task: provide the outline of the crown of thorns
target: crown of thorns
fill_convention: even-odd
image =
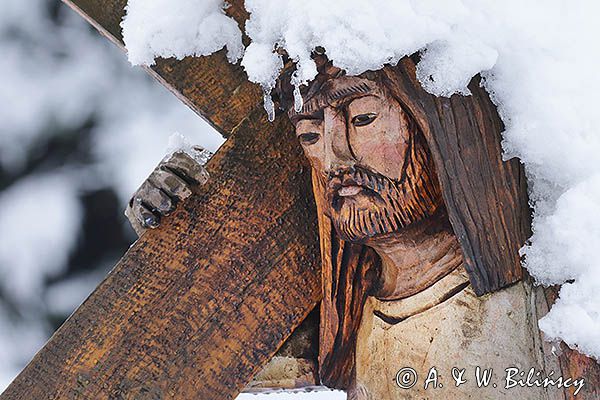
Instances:
[[[344,76],[346,72],[333,64],[318,48],[312,55],[312,59],[315,61],[318,73],[314,80],[305,85],[299,87],[302,98],[306,104],[317,95],[330,80]],[[272,92],[272,96],[279,113],[293,111],[295,99],[293,79],[295,71],[295,65],[288,57],[284,55],[285,66],[277,81],[276,85]],[[380,77],[378,71],[367,71],[358,76],[378,82]],[[330,101],[345,95],[345,93],[338,91],[328,92],[327,97],[324,101]],[[365,91],[370,90],[365,84]]]

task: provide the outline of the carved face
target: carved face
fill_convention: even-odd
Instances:
[[[296,128],[296,134],[323,188],[325,212],[331,219],[338,233],[344,241],[363,242],[378,235],[393,232],[434,213],[441,199],[432,161],[425,142],[412,119],[402,108],[399,102],[373,81],[357,77],[338,77],[330,80],[323,85],[315,96],[307,100],[299,113],[293,113],[290,117]]]

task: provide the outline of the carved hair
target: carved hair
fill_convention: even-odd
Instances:
[[[324,295],[321,310],[319,366],[321,379],[327,386],[344,389],[352,382],[354,364],[356,336],[367,296],[377,287],[381,262],[374,250],[356,242],[376,235],[396,231],[434,214],[443,203],[440,188],[432,159],[422,132],[410,113],[403,113],[409,130],[409,141],[402,165],[398,165],[400,173],[397,181],[358,164],[337,172],[341,176],[351,177],[356,183],[374,191],[383,202],[381,206],[368,211],[355,209],[352,204],[331,217],[325,215],[325,202],[330,202],[325,193],[329,177],[313,174],[313,186],[318,214],[321,245]],[[344,75],[341,71],[321,59],[319,76],[310,86],[303,88],[304,112],[309,113],[316,110],[305,109],[313,104],[323,106],[338,94],[329,88],[329,81]],[[383,71],[365,74],[368,79],[374,81],[389,98],[401,102],[394,94],[393,81],[388,79]],[[291,83],[281,80],[279,87],[279,102],[287,107],[292,107]],[[282,90],[287,84],[287,91]]]
[[[402,106],[414,125],[416,138],[423,138],[423,150],[429,152],[425,158],[432,159],[444,204],[454,231],[459,239],[472,286],[478,295],[499,289],[519,280],[522,276],[518,251],[529,235],[530,218],[523,171],[518,161],[502,162],[500,140],[503,127],[495,109],[484,90],[475,81],[469,87],[473,95],[469,97],[438,98],[424,91],[415,77],[415,60],[406,57],[395,67],[386,67],[379,71],[366,73],[360,76],[374,81]],[[313,170],[313,186],[317,207],[321,245],[323,280],[323,297],[321,312],[319,362],[321,381],[329,387],[347,389],[353,379],[356,334],[362,317],[364,303],[376,284],[381,263],[374,250],[366,246],[342,241],[333,226],[331,219],[324,214],[324,190]],[[301,90],[304,99],[312,99],[327,81],[344,74],[322,56],[316,56],[319,74],[314,82]],[[294,96],[289,70],[279,82],[275,94],[281,110],[286,111],[292,106]]]

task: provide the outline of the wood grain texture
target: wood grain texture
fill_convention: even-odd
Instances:
[[[384,69],[389,79],[394,81],[397,91],[396,95],[412,114],[425,135],[435,163],[450,221],[462,247],[466,267],[475,292],[479,295],[498,290],[521,279],[522,270],[518,251],[530,236],[531,211],[528,205],[526,181],[522,165],[517,159],[503,161],[501,144],[503,125],[491,100],[476,78],[470,83],[471,96],[454,95],[449,98],[437,97],[425,92],[416,78],[414,60],[405,57],[397,67]]]
[[[373,249],[364,246],[341,241],[337,235],[330,218],[324,214],[325,204],[324,188],[313,169],[313,190],[316,202],[322,263],[322,286],[323,298],[320,309],[319,362],[319,373],[322,383],[328,387],[346,390],[350,385],[354,377],[356,337],[366,299],[379,273],[380,262]]]
[[[46,399],[233,399],[270,358],[320,300],[320,267],[315,210],[312,198],[308,168],[296,143],[290,135],[290,125],[285,116],[270,124],[260,106],[238,128],[206,166],[212,177],[156,230],[148,231],[136,242],[106,279],[56,333],[47,344],[1,396],[1,400]]]
[[[438,255],[451,247],[463,254],[442,259],[452,262],[436,264],[439,274],[430,279],[429,284],[455,268],[462,258],[474,289],[478,296],[502,289],[520,279],[522,272],[518,251],[529,235],[530,213],[523,170],[516,159],[505,163],[501,157],[501,137],[502,125],[494,106],[476,80],[470,86],[474,96],[456,96],[440,98],[424,91],[416,78],[414,60],[405,57],[398,66],[365,73],[358,78],[345,76],[325,63],[313,85],[306,90],[303,109],[297,113],[290,113],[293,120],[318,116],[317,110],[332,107],[331,102],[351,93],[374,93],[378,99],[385,97],[398,103],[407,115],[405,128],[408,133],[396,140],[409,145],[402,154],[386,151],[391,146],[381,132],[396,132],[403,126],[393,126],[391,122],[400,120],[395,114],[379,113],[376,128],[360,131],[368,138],[363,142],[355,136],[345,148],[343,144],[350,134],[343,117],[329,122],[331,130],[318,130],[313,120],[310,127],[335,144],[321,148],[304,147],[313,168],[313,188],[317,202],[321,245],[323,276],[323,299],[321,312],[319,361],[321,380],[328,386],[345,389],[351,385],[355,371],[355,356],[356,336],[367,295],[377,295],[373,290],[378,273],[378,257],[370,255],[368,247],[391,250],[391,241],[371,235],[387,231],[385,226],[415,226],[414,222],[433,217],[433,212],[445,207],[447,213],[433,226],[446,228],[448,219],[458,240],[435,242],[441,249]],[[333,203],[334,197],[324,195],[326,186],[330,193],[344,181],[363,186],[376,193],[386,186],[385,180],[376,176],[370,177],[366,169],[373,164],[390,174],[406,165],[410,167],[394,179],[406,183],[407,188],[397,190],[386,197],[396,200],[396,207],[387,207],[389,224],[376,225],[372,215],[342,214],[327,206]],[[434,247],[424,247],[417,252],[422,259],[416,260],[414,273],[400,265],[392,265],[387,269],[400,268],[404,272],[393,283],[404,284],[415,276],[426,275],[426,256]],[[424,280],[412,288],[401,287],[397,298],[407,297],[425,288],[428,281]],[[370,210],[369,198],[353,199],[364,210]],[[372,102],[370,110],[385,110],[376,99],[370,99],[361,103]],[[446,229],[423,229],[428,237]],[[357,160],[351,149],[362,156],[358,165],[347,166]],[[397,211],[405,212],[404,218],[389,218]],[[400,252],[399,262],[406,262],[408,257]],[[387,158],[381,164],[372,154]],[[331,173],[328,162],[335,164],[337,169]],[[326,153],[337,144],[337,152]],[[410,243],[426,243],[415,238]],[[411,216],[410,208],[420,210]],[[335,136],[332,132],[341,132],[345,135]],[[388,262],[393,258],[388,250]],[[423,176],[431,177],[419,182]],[[407,227],[404,234],[411,235]],[[358,228],[353,229],[352,220]]]
[[[262,92],[258,85],[249,82],[241,66],[229,64],[223,50],[207,57],[187,57],[183,60],[167,59],[158,59],[155,65],[146,70],[210,124],[225,137],[262,101]],[[125,12],[126,0],[62,0],[77,11],[104,35],[123,49],[123,41],[120,24]],[[227,10],[227,14],[232,16],[242,27],[247,17],[242,0],[228,1],[231,6]]]

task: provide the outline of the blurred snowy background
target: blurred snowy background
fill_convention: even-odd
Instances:
[[[2,3],[0,14],[0,326],[0,393],[5,388],[52,334],[98,284],[136,237],[123,215],[124,208],[131,195],[165,154],[170,136],[175,132],[181,133],[191,142],[215,151],[223,141],[221,136],[140,68],[131,66],[123,53],[59,0],[10,0]],[[241,395],[241,399],[261,400],[343,399],[342,393],[321,392],[312,394],[288,393],[265,395]]]
[[[94,288],[135,238],[122,213],[128,198],[164,155],[169,136],[176,131],[214,151],[222,141],[218,134],[165,89],[156,83],[140,68],[132,68],[123,53],[89,26],[83,19],[57,0],[11,0],[2,2],[0,13],[0,324],[0,392],[44,343],[51,334]]]

